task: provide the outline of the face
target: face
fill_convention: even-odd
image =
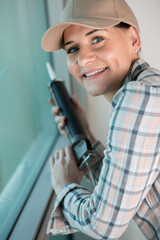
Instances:
[[[132,64],[137,57],[137,50],[133,52],[133,35],[131,38],[130,30],[113,27],[106,29],[99,30],[76,25],[70,25],[64,32],[64,48],[67,54],[67,63],[69,71],[73,76],[92,96],[105,95],[112,95],[121,87],[125,77],[129,70]]]

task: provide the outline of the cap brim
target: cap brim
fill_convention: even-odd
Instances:
[[[47,30],[43,36],[42,40],[41,45],[43,49],[44,50],[48,52],[54,51],[59,49],[62,48],[60,39],[62,39],[62,37],[64,30],[71,24],[64,23],[66,24],[62,23],[64,24],[61,23],[51,27]]]
[[[68,26],[73,25],[78,25],[92,28],[101,29],[114,26],[121,22],[120,20],[110,19],[89,19],[85,19],[83,18],[82,20],[74,21],[73,20],[70,22],[60,23],[49,28],[45,33],[42,38],[41,47],[42,45],[43,50],[47,51],[45,52],[50,52],[55,51],[62,48],[62,36],[64,31]]]

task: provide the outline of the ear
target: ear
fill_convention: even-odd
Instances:
[[[132,26],[130,26],[129,31],[129,35],[131,46],[132,53],[137,54],[138,54],[139,51],[141,47],[141,42],[139,34],[136,28]]]

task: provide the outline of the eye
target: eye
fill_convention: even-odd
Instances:
[[[80,49],[77,47],[72,47],[67,50],[67,54],[71,54],[76,52]]]
[[[99,36],[97,36],[93,38],[93,44],[96,44],[104,40],[104,38]]]

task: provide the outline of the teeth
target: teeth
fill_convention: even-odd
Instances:
[[[102,72],[106,69],[104,68],[105,69],[97,70],[97,71],[86,74],[84,75],[87,77],[89,77],[95,75],[100,72]]]

